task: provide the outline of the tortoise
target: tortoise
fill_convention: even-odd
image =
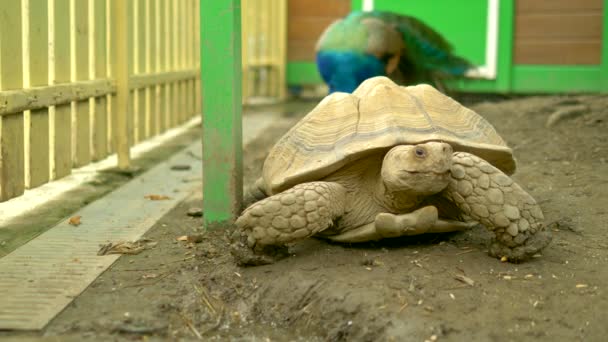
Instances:
[[[514,262],[526,260],[549,244],[551,237],[543,223],[543,213],[533,198],[509,177],[517,167],[512,151],[490,123],[478,114],[427,84],[403,87],[382,76],[368,79],[351,94],[336,92],[326,97],[275,144],[264,162],[262,176],[255,184],[253,193],[258,200],[243,211],[232,235],[232,253],[240,265],[272,263],[285,249],[285,244],[313,236],[346,243],[370,241],[401,236],[466,230],[480,223],[495,234],[489,249],[490,255]]]

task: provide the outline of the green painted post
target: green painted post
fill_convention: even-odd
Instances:
[[[201,70],[203,153],[203,192],[204,226],[207,230],[223,224],[233,222],[241,208],[242,196],[242,143],[241,54],[241,0],[200,0]]]
[[[601,71],[600,76],[601,82],[600,86],[598,90],[601,92],[608,92],[608,0],[604,0],[603,5],[603,16],[602,39],[601,62]]]

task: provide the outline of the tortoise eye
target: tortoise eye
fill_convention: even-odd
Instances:
[[[416,147],[414,151],[416,157],[423,158],[426,156],[426,152],[424,148],[420,147]]]

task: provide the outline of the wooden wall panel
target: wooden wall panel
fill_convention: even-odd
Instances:
[[[350,12],[351,8],[351,0],[289,0],[288,5],[288,61],[314,61],[315,57],[314,48],[317,40],[325,28],[334,21],[344,16]]]
[[[515,25],[514,60],[515,64],[555,64],[578,65],[596,65],[601,63],[602,32],[603,22],[603,0],[583,0],[579,1],[559,0],[518,0],[516,4]]]
[[[597,10],[601,10],[603,7],[603,0],[517,0],[516,5],[516,11],[527,13],[536,11],[549,12],[556,11],[554,12],[574,11]]]

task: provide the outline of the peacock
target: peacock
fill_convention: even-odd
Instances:
[[[451,44],[437,32],[421,21],[411,16],[382,11],[371,11],[369,12],[353,12],[344,18],[333,23],[324,30],[316,45],[316,61],[318,70],[329,89],[330,93],[338,91],[351,93],[365,79],[376,76],[387,76],[396,82],[405,85],[424,83],[432,84],[446,92],[442,80],[447,78],[462,77],[471,66],[468,61],[453,54]]]

